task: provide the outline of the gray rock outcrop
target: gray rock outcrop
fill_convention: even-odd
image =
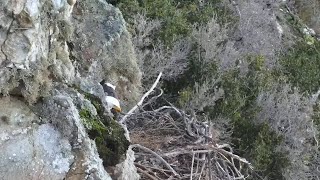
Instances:
[[[99,99],[104,94],[98,82],[105,79],[117,86],[123,109],[127,109],[136,101],[139,91],[141,74],[137,65],[129,34],[126,29],[125,23],[119,10],[101,0],[83,0],[71,6],[64,0],[21,0],[17,1],[3,0],[0,4],[0,115],[0,146],[2,150],[0,157],[0,179],[8,180],[17,179],[111,179],[98,152],[102,152],[95,140],[88,135],[88,128],[85,116],[94,117],[96,121],[100,110],[89,94]],[[126,179],[130,177],[135,179],[139,178],[132,163],[133,157],[129,150],[128,159],[116,166],[119,179]],[[107,127],[111,133],[123,131]],[[118,156],[126,156],[122,149],[114,153],[123,153]],[[115,142],[121,147],[126,147],[119,142]],[[131,174],[121,175],[122,172],[130,172]]]

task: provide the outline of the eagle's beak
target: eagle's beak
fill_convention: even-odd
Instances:
[[[121,108],[117,106],[114,106],[115,111],[119,113],[121,112]]]

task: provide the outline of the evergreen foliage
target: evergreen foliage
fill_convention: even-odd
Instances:
[[[172,46],[172,43],[181,38],[190,35],[191,31],[195,24],[201,25],[209,21],[215,13],[225,14],[225,16],[217,16],[220,17],[226,17],[227,12],[225,13],[227,9],[216,6],[220,0],[210,0],[205,3],[201,5],[198,1],[185,0],[122,0],[118,0],[115,4],[122,11],[125,18],[130,25],[132,21],[131,17],[137,13],[144,14],[149,18],[154,19],[159,19],[162,23],[162,27],[160,31],[154,34],[154,38],[158,39],[160,36],[160,40],[164,42],[168,46]],[[227,18],[221,18],[220,21],[226,21]],[[230,19],[232,17],[227,17]]]
[[[320,86],[320,42],[315,41],[313,45],[308,45],[307,43],[303,42],[298,43],[295,48],[294,48],[289,52],[285,55],[283,57],[280,61],[280,63],[283,67],[282,72],[285,76],[287,76],[289,80],[293,85],[298,87],[304,92],[313,93],[319,90]]]
[[[216,89],[223,89],[223,97],[216,98],[214,102],[207,107],[201,109],[200,112],[208,115],[213,121],[221,117],[231,120],[231,126],[227,128],[232,129],[231,139],[231,143],[237,154],[246,158],[251,162],[255,168],[251,179],[285,179],[284,175],[285,170],[290,166],[290,158],[284,150],[280,151],[279,147],[283,145],[284,138],[268,120],[258,118],[262,108],[258,106],[257,99],[261,92],[268,92],[269,89],[276,84],[286,83],[287,79],[294,86],[289,87],[297,87],[304,92],[313,93],[319,90],[320,82],[320,43],[305,37],[305,42],[297,44],[297,46],[281,57],[280,63],[281,67],[275,71],[271,71],[265,68],[265,61],[264,57],[255,55],[244,57],[237,57],[239,61],[234,67],[225,71],[220,71],[217,57],[213,57],[204,61],[206,50],[202,48],[199,41],[193,41],[191,52],[188,55],[188,66],[186,72],[174,80],[164,80],[163,87],[166,98],[170,97],[169,101],[176,102],[176,106],[183,108],[187,104],[191,102],[194,97],[195,88],[206,84],[214,79],[219,79],[212,89],[207,92],[214,94]],[[160,39],[167,47],[172,47],[174,42],[184,37],[190,37],[194,29],[199,29],[202,25],[207,24],[212,17],[217,14],[218,23],[227,23],[233,20],[227,9],[221,8],[220,0],[208,0],[205,5],[198,4],[199,1],[187,0],[180,0],[176,1],[170,0],[118,0],[114,4],[120,8],[129,24],[133,22],[131,17],[137,13],[145,14],[147,18],[160,20],[161,24],[161,28],[152,33],[152,40]],[[243,66],[238,65],[241,61],[245,61],[248,65],[244,74]],[[289,15],[287,21],[292,24],[295,23],[295,18]],[[314,116],[315,124],[319,124],[320,115]],[[274,98],[274,102],[281,101],[282,96]],[[219,41],[217,45],[223,47],[225,44]],[[289,96],[290,92],[283,96]],[[194,108],[197,114],[198,109]],[[151,46],[155,44],[150,42]],[[298,29],[300,29],[300,23]]]
[[[263,66],[264,57],[258,56],[258,57],[250,56],[246,59],[249,63],[249,71],[246,76],[240,76],[238,68],[225,74],[221,83],[221,85],[225,92],[225,98],[219,101],[211,112],[213,117],[222,116],[230,118],[232,122],[233,126],[232,142],[238,153],[247,158],[252,162],[255,168],[255,174],[262,177],[267,177],[271,179],[282,179],[282,171],[288,164],[288,158],[281,152],[276,151],[277,146],[281,143],[281,138],[269,128],[268,124],[258,124],[255,122],[256,116],[260,109],[256,104],[256,99],[259,93],[263,89],[267,89],[275,79]],[[258,177],[253,177],[254,179]]]
[[[224,91],[224,98],[218,100],[215,106],[206,108],[206,113],[210,114],[212,120],[218,117],[225,117],[230,119],[233,127],[232,139],[232,143],[237,153],[251,161],[255,168],[253,179],[260,177],[267,177],[271,179],[283,179],[282,172],[289,164],[288,158],[284,152],[277,151],[277,146],[281,144],[282,138],[269,128],[269,124],[258,124],[255,122],[256,116],[260,109],[256,103],[256,99],[259,93],[263,90],[267,90],[276,80],[274,75],[264,67],[264,57],[260,56],[249,56],[244,59],[249,63],[249,68],[247,74],[244,76],[240,75],[240,69],[236,68],[223,74],[221,80],[218,84]],[[202,65],[195,63],[188,71],[185,75],[191,74],[193,78],[185,77],[182,81],[186,82],[191,80],[186,88],[180,91],[178,101],[180,105],[189,100],[192,93],[192,83],[197,82],[204,83],[205,78],[212,78],[217,76],[217,71],[214,67],[214,63],[209,63],[212,65]],[[176,85],[175,87],[182,88]],[[172,85],[170,90],[173,90]]]

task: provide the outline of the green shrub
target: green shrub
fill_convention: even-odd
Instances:
[[[198,2],[187,0],[188,1],[180,0],[118,0],[117,3],[114,3],[122,12],[127,22],[130,24],[133,22],[132,16],[138,13],[145,14],[148,18],[155,19],[159,19],[162,23],[162,27],[158,33],[155,33],[153,38],[159,39],[163,42],[168,46],[173,46],[171,44],[182,37],[187,37],[191,32],[195,24],[201,25],[208,22],[212,18],[215,13],[220,13],[223,17],[227,17],[226,9],[217,6],[221,0],[211,0],[207,2],[201,8]]]
[[[318,91],[320,87],[320,43],[316,40],[313,45],[308,45],[307,43],[303,42],[298,43],[295,48],[290,51],[285,55],[281,58],[280,63],[282,67],[280,71],[283,75],[287,76],[289,80],[294,86],[299,87],[301,91],[311,93]]]
[[[211,111],[212,118],[220,116],[230,118],[232,122],[233,126],[232,143],[237,153],[251,161],[255,167],[252,179],[256,179],[259,176],[274,179],[283,179],[282,175],[282,171],[288,164],[288,159],[283,153],[276,151],[277,146],[281,143],[281,137],[271,130],[267,124],[258,124],[254,122],[256,116],[260,109],[256,104],[256,99],[260,91],[268,89],[274,80],[274,78],[270,72],[264,68],[264,58],[260,56],[249,56],[247,60],[249,64],[249,71],[245,76],[241,76],[239,69],[231,70],[222,77],[221,85],[225,92],[225,97],[217,102],[216,106]]]
[[[256,134],[256,138],[253,146],[254,148],[252,153],[253,153],[254,160],[253,158],[253,164],[255,168],[255,171],[262,172],[263,172],[264,176],[266,176],[271,179],[284,179],[282,176],[282,169],[290,164],[289,163],[289,162],[287,157],[286,157],[284,152],[280,152],[276,151],[276,147],[279,145],[282,140],[276,133],[272,132],[267,124],[264,124],[258,127],[259,132]]]
[[[246,75],[242,75],[239,69],[234,69],[222,74],[221,81],[217,86],[222,88],[225,93],[224,98],[218,100],[215,106],[204,110],[210,115],[211,119],[218,117],[225,117],[231,119],[233,125],[232,144],[234,146],[236,153],[247,158],[256,167],[254,179],[258,176],[274,179],[282,179],[281,170],[287,166],[287,157],[283,154],[275,150],[281,141],[281,137],[272,132],[267,124],[257,125],[254,121],[259,110],[255,102],[259,92],[263,89],[267,89],[272,82],[276,80],[268,70],[264,69],[264,58],[260,56],[250,56],[246,59],[249,64],[249,71]],[[226,23],[231,22],[232,18],[226,9],[216,6],[221,2],[218,0],[209,0],[207,4],[202,7],[196,1],[190,0],[119,0],[117,5],[124,14],[127,22],[131,23],[130,18],[138,12],[145,13],[148,18],[161,20],[162,26],[158,32],[154,33],[152,38],[159,39],[168,46],[172,46],[173,42],[180,38],[189,36],[194,24],[201,25],[207,23],[215,13],[220,23]],[[179,79],[174,82],[165,82],[163,87],[166,95],[171,97],[178,102],[177,106],[184,104],[190,100],[193,87],[197,81],[200,85],[207,80],[217,77],[217,68],[213,58],[212,63],[206,64],[201,64],[198,59],[198,47],[194,46],[190,56],[188,69]]]

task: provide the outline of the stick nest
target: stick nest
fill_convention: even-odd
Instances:
[[[179,109],[167,101],[161,98],[162,90],[156,90],[155,86],[158,82],[158,79],[150,90],[146,93],[136,107],[135,106],[129,114],[125,115],[121,122],[126,124],[130,132],[131,141],[135,144],[132,146],[136,156],[135,165],[139,173],[143,179],[161,180],[162,179],[203,179],[213,180],[238,179],[245,179],[250,176],[253,167],[247,160],[235,154],[230,145],[226,143],[220,144],[218,134],[211,122],[206,116],[201,115],[201,117],[193,111],[188,111],[188,113],[183,110]]]

